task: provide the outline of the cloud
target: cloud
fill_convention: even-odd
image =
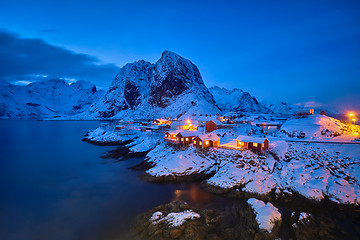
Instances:
[[[308,102],[304,102],[295,104],[295,105],[307,108],[312,108],[323,107],[324,105],[322,103],[314,101],[306,101]]]
[[[109,86],[116,73],[120,70],[115,64],[102,64],[96,57],[85,54],[76,53],[67,49],[60,47],[51,45],[40,39],[35,39],[21,38],[20,36],[3,31],[0,31],[0,77],[10,82],[23,81],[29,81],[29,82],[46,79],[60,78],[65,79],[81,79],[91,81],[97,85],[102,86]]]

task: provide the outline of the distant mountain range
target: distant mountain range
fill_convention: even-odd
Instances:
[[[10,84],[0,79],[0,118],[50,118],[56,116],[74,119],[120,119],[166,117],[178,117],[184,115],[199,115],[234,112],[253,113],[268,113],[291,114],[297,111],[297,106],[281,103],[277,105],[272,104],[268,106],[261,103],[247,92],[236,88],[231,90],[218,87],[207,88],[196,65],[175,53],[168,51],[164,51],[160,59],[155,64],[142,60],[127,64],[121,68],[107,91],[98,91],[95,86],[89,82],[79,81],[70,85],[62,80],[52,80],[32,83],[26,86],[19,86]]]
[[[97,90],[96,86],[89,82],[83,81],[78,81],[70,85],[63,80],[50,80],[32,83],[26,86],[17,86],[0,79],[0,118],[51,118],[55,116],[62,115],[70,116],[78,114],[86,110],[93,102],[98,100],[105,92]]]

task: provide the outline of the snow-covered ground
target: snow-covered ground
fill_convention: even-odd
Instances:
[[[200,214],[197,213],[191,210],[185,210],[187,211],[179,212],[173,212],[166,215],[159,211],[155,212],[149,220],[152,224],[157,224],[161,222],[165,222],[171,227],[175,227],[173,228],[179,227],[185,223],[186,221],[193,220],[196,218],[200,218]]]
[[[277,194],[296,192],[310,199],[320,200],[327,196],[334,202],[342,203],[359,204],[360,200],[360,145],[352,144],[287,142],[280,140],[272,139],[270,143],[270,150],[274,155],[267,153],[259,155],[247,150],[243,151],[213,148],[202,152],[191,146],[185,147],[178,147],[166,142],[162,139],[163,133],[154,131],[150,132],[144,132],[128,129],[117,131],[100,127],[88,134],[88,139],[96,141],[122,141],[133,140],[128,145],[132,151],[137,152],[149,151],[147,155],[147,160],[155,165],[146,172],[151,176],[155,177],[173,176],[177,177],[198,174],[215,173],[205,183],[219,188],[261,194],[267,194],[275,189]],[[219,129],[218,134],[229,139],[237,135],[237,131],[224,134]]]
[[[255,199],[256,198],[251,198],[247,200],[247,203],[251,205],[252,209],[253,208],[256,215],[256,220],[259,225],[259,228],[267,230],[270,233],[273,228],[276,220],[281,220],[281,215],[277,208],[275,207],[270,203],[264,203],[263,201]]]

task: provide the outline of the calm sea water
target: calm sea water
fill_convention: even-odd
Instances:
[[[12,239],[16,240],[29,239],[68,239],[134,239],[129,229],[135,215],[175,199],[182,199],[198,206],[203,206],[211,204],[222,204],[222,199],[203,192],[196,185],[166,184],[153,184],[140,180],[139,175],[143,172],[128,170],[127,168],[138,163],[144,159],[132,159],[120,162],[100,158],[104,153],[116,147],[95,146],[82,141],[84,134],[89,130],[98,126],[100,122],[92,121],[46,121],[24,120],[0,120],[0,239],[5,240]]]

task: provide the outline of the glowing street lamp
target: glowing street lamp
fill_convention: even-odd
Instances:
[[[354,115],[354,113],[349,113],[349,117],[353,117]]]
[[[356,120],[354,117],[352,120],[353,124],[355,124]]]

